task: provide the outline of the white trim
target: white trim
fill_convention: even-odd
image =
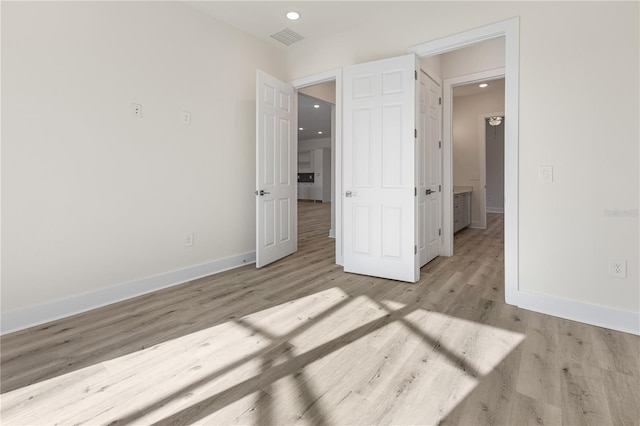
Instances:
[[[492,24],[475,29],[456,34],[432,41],[413,46],[408,49],[408,53],[414,53],[420,57],[433,56],[449,52],[473,45],[484,41],[508,35],[511,36],[515,35],[510,31],[516,30],[516,36],[519,26],[519,18],[515,17],[508,20]]]
[[[332,146],[332,168],[335,172],[333,178],[333,192],[335,196],[334,204],[332,206],[335,210],[335,242],[336,264],[343,265],[342,214],[342,67],[291,81],[290,84],[297,90],[306,87],[335,80],[336,84],[335,125],[335,146]]]
[[[527,292],[520,290],[516,294],[515,301],[518,307],[536,312],[615,330],[633,334],[640,335],[640,312],[625,311],[608,307],[600,306],[562,298]]]
[[[513,304],[519,290],[519,256],[518,225],[519,151],[519,17],[511,19],[411,47],[408,52],[415,53],[421,57],[441,54],[499,37],[505,37],[505,113],[510,119],[505,122],[505,298],[507,303]],[[451,176],[443,175],[443,219],[443,230],[445,237],[452,232],[451,213],[452,205],[447,205],[444,196],[452,200],[452,187]],[[453,255],[452,239],[447,241],[446,237],[443,246],[443,255]],[[447,155],[451,158],[451,146],[447,147],[443,142],[443,156]],[[444,129],[450,129],[451,122],[443,119]],[[450,169],[452,165],[443,160],[443,173],[446,166]],[[447,87],[445,83],[445,101],[447,98]]]
[[[244,254],[217,260],[123,283],[110,287],[57,300],[2,313],[0,334],[5,334],[63,318],[146,294],[239,267],[255,263],[255,251]]]
[[[337,68],[331,70],[298,79],[294,80],[289,83],[296,89],[299,90],[299,89],[315,85],[336,80],[338,75],[341,75],[341,68]]]

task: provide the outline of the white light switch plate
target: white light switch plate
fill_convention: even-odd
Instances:
[[[539,181],[542,183],[552,183],[553,181],[553,167],[551,166],[540,166],[539,171]]]

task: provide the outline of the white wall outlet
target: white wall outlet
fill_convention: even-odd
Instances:
[[[613,277],[622,278],[626,278],[627,274],[627,263],[626,259],[618,258],[612,258],[609,262],[609,275]]]
[[[544,165],[539,167],[539,181],[542,183],[552,183],[553,181],[553,167],[548,165]]]
[[[185,234],[184,241],[184,246],[187,247],[193,246],[194,242],[194,233],[192,232]]]
[[[191,116],[190,112],[186,111],[182,111],[181,114],[181,123],[187,125],[189,125],[191,122]]]
[[[132,103],[131,106],[131,113],[133,118],[142,118],[142,105],[140,104]]]

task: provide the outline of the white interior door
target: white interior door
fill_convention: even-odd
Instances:
[[[411,282],[419,280],[417,245],[416,213],[417,209],[415,161],[416,140],[415,135],[416,123],[417,59],[413,54],[399,57],[352,66],[344,68],[344,129],[343,158],[344,269],[349,272]]]
[[[419,176],[418,196],[419,210],[419,243],[420,265],[424,265],[432,260],[440,254],[442,243],[442,147],[441,139],[442,117],[442,107],[441,103],[442,93],[441,85],[432,77],[422,71],[420,81],[420,126],[418,146],[419,158],[418,162]]]
[[[297,133],[296,129],[297,111],[295,92],[293,88],[263,72],[258,70],[256,102],[257,117],[256,154],[256,266],[259,268],[293,253],[297,250]]]

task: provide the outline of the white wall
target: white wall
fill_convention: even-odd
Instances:
[[[434,78],[436,77],[441,78],[442,74],[442,57],[445,55],[436,55],[432,56],[421,58],[421,68],[426,71],[430,72],[431,74],[435,74]]]
[[[519,134],[519,290],[626,311],[640,311],[639,231],[637,211],[639,202],[639,57],[639,3],[633,2],[405,2],[394,4],[393,12],[323,40],[306,40],[304,45],[291,46],[288,59],[290,80],[341,66],[405,54],[408,47],[515,17],[520,16]],[[620,279],[608,277],[607,266],[609,257],[628,258],[628,278]],[[539,165],[554,165],[554,183],[545,185],[538,182]],[[606,210],[630,211],[626,217],[607,217]]]
[[[505,66],[505,41],[503,36],[495,39],[485,41],[469,47],[446,53],[438,56],[441,58],[441,77],[445,79],[462,76],[478,72],[502,68]]]
[[[299,89],[299,92],[324,101],[332,104],[336,103],[336,81],[329,81],[327,82],[321,83]]]
[[[471,226],[476,227],[481,226],[481,215],[485,213],[483,187],[481,176],[482,172],[481,138],[479,122],[480,116],[484,114],[504,111],[504,90],[496,90],[484,94],[465,96],[454,96],[453,101],[453,182],[454,186],[473,186],[472,201],[472,209]]]
[[[317,149],[331,149],[331,138],[313,138],[315,139],[300,140],[298,143],[298,151],[300,152],[311,151]]]
[[[2,2],[2,313],[87,293],[232,256],[242,256],[255,250],[255,76],[257,67],[284,80],[285,60],[281,50],[222,24],[179,2]],[[130,103],[143,104],[142,120],[131,118]],[[191,111],[192,125],[183,125],[179,121],[181,110]],[[183,241],[186,232],[195,233],[195,245],[184,248]]]

